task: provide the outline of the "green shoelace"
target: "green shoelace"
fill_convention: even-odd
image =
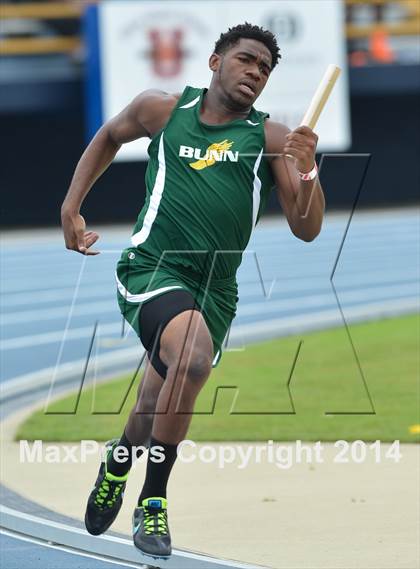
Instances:
[[[105,478],[102,481],[97,494],[95,498],[95,505],[102,509],[109,508],[113,507],[120,494],[124,486],[124,482],[119,483],[110,481]]]
[[[147,535],[159,535],[159,536],[168,534],[168,528],[167,511],[163,509],[157,509],[153,508],[143,507],[144,515],[144,530]]]

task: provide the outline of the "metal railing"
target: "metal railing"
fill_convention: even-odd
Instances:
[[[352,23],[351,21],[346,24],[346,36],[348,40],[363,38],[368,38],[380,30],[390,36],[407,36],[420,34],[420,4],[419,0],[346,0],[346,6],[349,12],[352,8],[365,7],[373,7],[377,9],[379,21],[363,24]],[[380,10],[390,6],[391,4],[402,9],[405,13],[403,20],[395,23],[380,20]]]
[[[79,21],[81,17],[84,7],[85,2],[32,2],[30,3],[5,3],[0,6],[0,22],[2,23],[8,20],[33,20],[37,21],[70,20]],[[51,53],[71,53],[81,48],[82,42],[80,35],[61,35],[59,32],[52,35],[32,35],[29,37],[10,37],[10,34],[5,34],[6,37],[0,39],[0,55],[33,55]]]

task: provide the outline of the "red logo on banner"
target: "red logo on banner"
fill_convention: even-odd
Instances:
[[[152,45],[151,54],[153,69],[156,75],[163,77],[173,77],[179,74],[181,71],[183,52],[181,45],[183,38],[183,31],[180,29],[165,30],[153,29],[149,31],[149,35]]]

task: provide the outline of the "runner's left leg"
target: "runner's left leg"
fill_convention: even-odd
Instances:
[[[195,401],[210,374],[213,356],[213,343],[206,323],[201,313],[195,310],[181,312],[169,322],[163,331],[160,340],[160,358],[168,368],[167,376],[158,398],[153,424],[151,446],[159,446],[163,448],[164,460],[160,463],[153,460],[149,453],[145,483],[139,499],[139,506],[146,497],[155,496],[166,497],[166,486],[172,466],[175,461],[177,445],[183,440],[187,433],[192,417]]]
[[[210,374],[213,356],[213,342],[202,314],[196,310],[186,310],[171,319],[161,334],[159,357],[167,368],[166,380],[160,391],[153,423],[153,427],[144,485],[139,498],[138,505],[133,514],[133,538],[135,546],[142,552],[153,556],[167,558],[171,553],[171,538],[168,523],[166,489],[170,474],[177,455],[177,445],[184,439],[190,423],[196,398]],[[156,461],[156,456],[150,449],[159,447],[164,459]]]

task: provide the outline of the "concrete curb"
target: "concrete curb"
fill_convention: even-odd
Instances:
[[[0,506],[1,526],[9,530],[34,537],[42,540],[84,551],[120,561],[125,561],[142,565],[149,565],[170,569],[225,569],[233,568],[240,569],[263,569],[258,566],[214,558],[201,554],[180,550],[174,550],[172,555],[168,560],[150,558],[133,547],[132,543],[128,540],[112,536],[92,536],[85,531],[68,525],[48,520],[20,512],[4,506]]]

